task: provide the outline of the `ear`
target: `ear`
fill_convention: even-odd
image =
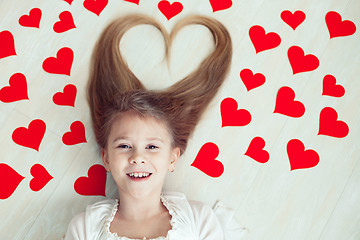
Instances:
[[[107,150],[104,148],[101,149],[101,154],[102,160],[104,164],[105,168],[107,172],[110,172],[110,169],[108,155]]]
[[[180,148],[176,147],[172,149],[170,158],[170,162],[168,170],[172,172],[173,170],[174,172],[175,166],[180,156]]]

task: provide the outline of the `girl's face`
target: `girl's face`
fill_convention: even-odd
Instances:
[[[106,169],[111,172],[116,183],[120,194],[129,194],[137,198],[152,194],[160,194],[167,172],[173,170],[180,154],[180,149],[172,147],[172,138],[165,124],[160,120],[153,117],[141,117],[132,111],[128,111],[117,117],[112,125],[106,148],[102,150],[102,158]]]

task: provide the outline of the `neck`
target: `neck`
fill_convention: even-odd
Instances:
[[[168,210],[163,206],[160,197],[160,192],[155,194],[154,194],[143,197],[135,197],[127,194],[123,194],[119,193],[119,201],[118,216],[124,220],[135,221],[140,221],[148,219],[156,216],[163,213]]]

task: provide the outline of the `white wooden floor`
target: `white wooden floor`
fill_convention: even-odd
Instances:
[[[0,238],[19,240],[61,239],[71,218],[84,210],[86,205],[104,198],[102,186],[94,187],[94,178],[98,183],[105,174],[96,165],[87,180],[89,167],[101,163],[90,124],[89,113],[85,97],[85,88],[92,49],[102,29],[114,18],[131,13],[141,13],[157,18],[169,32],[176,22],[189,15],[200,14],[216,18],[230,30],[233,43],[233,60],[230,73],[222,90],[213,101],[190,141],[189,146],[174,173],[170,174],[165,186],[167,190],[183,191],[190,199],[200,200],[212,206],[219,199],[236,210],[236,219],[249,230],[245,240],[265,239],[270,240],[360,240],[360,232],[360,0],[272,0],[232,1],[232,7],[221,10],[220,0],[179,0],[183,7],[181,12],[168,20],[159,8],[169,15],[165,2],[158,6],[159,1],[110,1],[99,15],[85,8],[82,0],[56,0],[10,1],[0,0],[0,231]],[[212,49],[212,42],[209,32],[201,26],[186,27],[180,32],[173,45],[170,70],[163,60],[164,48],[161,35],[151,26],[139,26],[128,31],[120,45],[131,69],[150,88],[162,88],[189,74]],[[209,142],[219,147],[219,156],[203,156],[199,161],[221,161],[225,171],[217,177],[210,176],[192,165],[202,145]],[[287,51],[294,46],[300,47],[305,53],[315,55],[320,65],[314,70],[293,74]],[[228,120],[224,108],[221,116],[220,106],[225,97],[237,102],[238,108],[247,110],[251,115],[251,121],[240,126],[221,126]],[[62,74],[55,73],[44,62],[65,47],[70,48],[74,55],[70,75],[58,68]],[[53,96],[69,84],[76,85],[77,91],[74,107],[54,104]],[[345,90],[344,96],[323,96],[323,78],[331,74]],[[294,30],[280,18],[284,10],[304,12],[306,16],[304,21]],[[264,84],[249,90],[249,83],[239,77],[243,69],[263,74],[266,80]],[[264,150],[270,154],[269,160],[247,149],[254,137],[261,137],[265,142]],[[265,44],[274,44],[272,48],[257,53],[248,30],[264,29],[269,39],[253,39],[258,50]],[[40,22],[35,18],[33,22],[21,17],[34,8],[39,8],[42,13]],[[285,99],[277,91],[292,88],[299,106],[289,105],[293,99],[286,94]],[[112,199],[116,194],[113,181],[108,176],[105,196]],[[69,133],[71,124],[78,120],[84,125],[86,142],[80,128],[72,127],[75,138]],[[71,14],[75,27],[70,22],[62,26],[58,16],[65,11],[71,12],[61,16],[66,19]],[[345,32],[345,36],[331,37],[325,18],[330,11],[331,34]],[[303,63],[298,55],[289,57],[303,65],[309,64],[312,59],[306,58]],[[239,120],[234,108],[228,115],[232,122]],[[35,124],[30,129],[40,135],[37,142],[34,134],[26,132],[31,122]],[[8,88],[10,78],[17,73],[23,73],[27,82],[19,75],[13,77],[12,89]],[[336,15],[351,22],[336,22]],[[338,117],[332,117],[324,109],[337,113]],[[15,56],[12,47],[12,36],[15,44]],[[26,133],[31,138],[26,145]],[[93,1],[86,0],[86,7]],[[301,113],[301,104],[306,110]],[[41,143],[41,133],[45,130]]]

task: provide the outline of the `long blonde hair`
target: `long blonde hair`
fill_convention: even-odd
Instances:
[[[173,144],[181,149],[181,154],[185,151],[188,139],[209,103],[218,91],[225,79],[230,66],[232,55],[232,45],[230,36],[226,28],[217,20],[202,16],[192,16],[184,19],[175,25],[170,36],[157,21],[149,17],[141,15],[129,15],[115,20],[103,31],[96,45],[93,53],[91,70],[88,85],[88,98],[93,126],[97,142],[101,148],[105,148],[112,122],[117,114],[130,110],[135,110],[141,115],[149,115],[161,119],[166,123],[173,138]],[[180,29],[189,24],[200,24],[206,26],[213,35],[215,46],[215,50],[201,62],[200,66],[188,76],[166,89],[154,91],[147,90],[144,86],[131,71],[121,55],[119,48],[120,41],[126,31],[139,24],[149,24],[160,30],[164,37],[166,48],[166,56],[170,54],[168,50],[174,37]]]

